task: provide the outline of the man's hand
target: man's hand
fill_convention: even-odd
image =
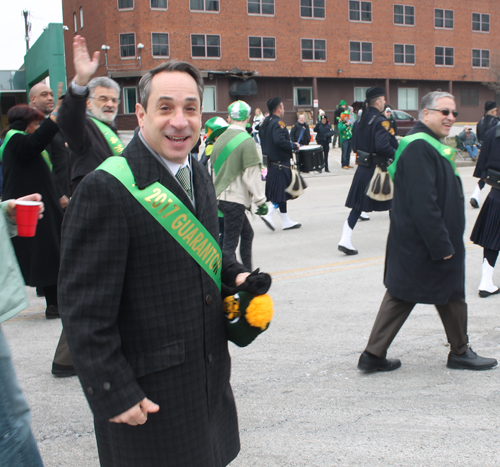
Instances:
[[[30,201],[41,202],[42,196],[37,193],[29,195],[16,199],[18,200],[9,200],[7,207],[7,215],[11,218],[13,222],[16,222],[16,201]],[[38,218],[40,220],[43,216],[44,207],[43,202],[40,206]]]
[[[64,209],[68,206],[69,202],[69,200],[67,196],[65,195],[63,195],[59,200],[61,207]]]
[[[62,94],[63,87],[63,83],[59,82],[58,84],[57,97],[54,109],[50,115],[51,120],[55,123],[57,123],[57,115],[62,102],[62,98],[61,100],[60,98]]]
[[[246,273],[241,273],[236,276],[235,281],[235,285],[238,286],[244,283],[246,279],[250,274],[249,272],[244,272]]]
[[[451,259],[453,255],[449,255],[451,256],[448,256],[442,259],[446,260]]]
[[[294,143],[296,147],[296,149],[300,149],[300,144],[296,142]]]
[[[99,65],[100,51],[95,51],[91,60],[90,58],[85,39],[82,36],[76,35],[73,40],[73,61],[76,75],[75,76],[75,83],[80,86],[86,86],[97,69]]]
[[[125,423],[134,426],[139,425],[143,425],[147,420],[147,413],[154,413],[158,412],[160,408],[158,405],[146,398],[144,398],[141,402],[119,415],[112,418],[109,421],[113,423]]]

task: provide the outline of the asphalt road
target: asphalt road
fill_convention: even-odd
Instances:
[[[304,196],[288,204],[290,217],[302,223],[299,230],[271,232],[258,217],[251,220],[255,230],[254,265],[272,274],[274,281],[271,293],[275,303],[275,317],[270,328],[248,347],[241,349],[230,344],[233,365],[232,382],[238,409],[242,447],[240,455],[231,465],[235,467],[314,466],[415,466],[492,467],[500,465],[499,440],[500,373],[498,369],[484,372],[452,371],[445,366],[449,349],[439,317],[432,306],[417,306],[390,349],[388,356],[402,358],[402,367],[393,373],[365,375],[356,370],[357,360],[365,345],[385,290],[382,282],[385,247],[389,224],[387,213],[373,213],[369,222],[359,223],[354,231],[353,244],[361,253],[349,258],[336,250],[347,211],[343,204],[354,172],[339,169],[339,151],[331,152],[332,174],[307,175],[308,188]],[[19,379],[32,408],[33,430],[46,466],[97,467],[98,462],[91,415],[77,378],[57,379],[50,375],[51,363],[61,328],[60,320],[48,321],[44,319],[44,302],[29,289],[31,307],[2,326],[11,346]],[[479,210],[471,209],[467,201],[474,187],[471,166],[460,168],[466,194],[467,290],[469,306],[469,334],[472,347],[482,355],[500,359],[500,295],[482,299],[477,295],[483,251],[467,240]]]

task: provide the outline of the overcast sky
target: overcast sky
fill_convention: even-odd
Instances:
[[[30,38],[30,47],[42,33],[45,27],[50,23],[62,23],[62,0],[2,0],[2,5],[0,13],[0,42],[2,45],[2,50],[0,54],[0,70],[15,70],[20,68],[24,62],[24,57],[26,50],[24,19],[22,13],[23,9],[31,12],[29,21],[32,23]]]

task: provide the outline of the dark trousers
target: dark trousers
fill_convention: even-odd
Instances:
[[[254,232],[246,215],[246,208],[242,204],[223,201],[219,201],[219,209],[224,215],[224,236],[222,249],[236,256],[236,249],[240,241],[240,254],[243,265],[250,271],[252,270],[252,245]]]
[[[349,140],[345,139],[342,143],[342,147],[341,164],[342,167],[346,167],[350,165],[350,157],[352,149],[352,144],[350,138]]]
[[[387,291],[384,297],[370,335],[366,351],[380,358],[385,358],[389,347],[416,304],[404,301],[394,297]],[[461,355],[465,352],[468,343],[467,328],[467,305],[464,299],[454,299],[443,305],[435,305],[444,326],[450,346],[451,352],[457,355]]]
[[[328,158],[330,146],[330,144],[328,141],[324,140],[321,140],[317,142],[322,146],[323,150],[325,167],[324,167],[327,172],[329,169],[328,162]]]
[[[340,145],[340,141],[338,129],[338,124],[334,124],[334,134],[332,143],[332,147],[335,148],[335,143],[336,145],[337,141],[339,142],[338,144]]]

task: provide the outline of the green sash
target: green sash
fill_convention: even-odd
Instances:
[[[395,155],[394,162],[389,166],[387,170],[393,180],[395,176],[398,160],[405,148],[412,142],[418,139],[422,139],[428,143],[436,149],[440,155],[448,161],[452,167],[456,176],[460,177],[455,163],[455,159],[457,151],[454,149],[442,143],[426,133],[419,132],[401,139],[398,149]]]
[[[244,141],[252,137],[245,131],[240,133],[228,142],[217,158],[213,166],[216,177],[220,169],[232,151],[237,147]]]
[[[9,130],[5,138],[3,143],[0,147],[0,162],[2,162],[4,149],[12,136],[19,133],[22,134],[27,135],[27,133],[23,131],[15,130]],[[42,150],[41,154],[48,166],[50,171],[52,171],[52,165],[49,154],[46,150]]]
[[[105,160],[96,170],[104,170],[117,178],[129,191],[135,198],[151,215],[192,257],[214,281],[219,289],[221,289],[221,272],[222,254],[218,243],[189,209],[169,190],[157,181],[143,190],[138,189],[131,170],[125,157],[114,156]]]
[[[107,125],[97,119],[93,117],[89,118],[95,123],[98,128],[102,133],[108,144],[114,156],[119,156],[123,152],[124,148],[123,144],[119,138],[113,130]]]

